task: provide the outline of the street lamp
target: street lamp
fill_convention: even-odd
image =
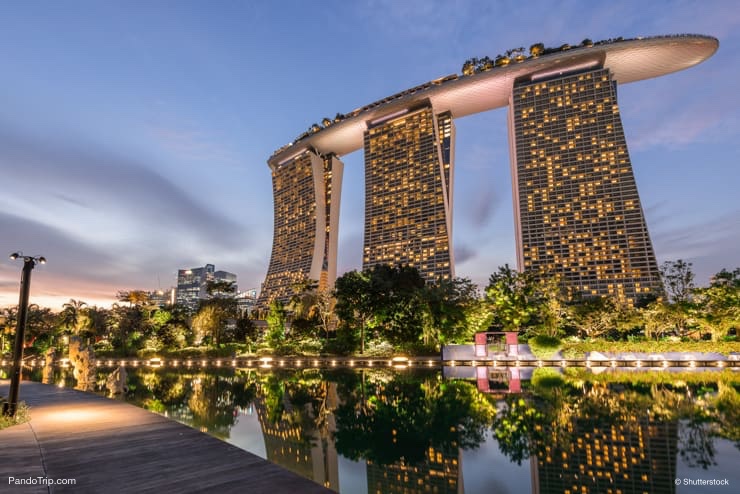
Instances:
[[[22,368],[24,333],[27,319],[29,291],[30,291],[31,272],[37,263],[46,264],[46,259],[41,256],[24,256],[21,252],[17,252],[10,255],[10,259],[15,260],[22,257],[24,264],[21,279],[21,287],[16,331],[15,338],[13,360],[13,368],[8,400],[3,406],[3,414],[10,417],[14,416],[17,408],[19,390]]]

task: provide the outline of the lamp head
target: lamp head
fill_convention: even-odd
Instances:
[[[41,264],[46,264],[46,260],[45,257],[41,256],[38,258],[38,262]]]
[[[16,252],[14,253],[13,253],[8,257],[12,260],[16,260],[19,256],[20,254]]]

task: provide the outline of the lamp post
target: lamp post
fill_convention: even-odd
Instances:
[[[28,308],[28,302],[30,287],[31,273],[37,262],[41,264],[46,264],[46,259],[41,256],[24,256],[21,251],[10,255],[10,259],[15,260],[21,257],[24,262],[21,279],[21,287],[16,331],[15,338],[13,358],[13,367],[8,400],[3,407],[3,414],[12,417],[15,415],[17,407],[22,368],[24,335],[27,318]]]

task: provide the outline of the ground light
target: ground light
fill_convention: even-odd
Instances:
[[[15,415],[17,407],[22,368],[24,335],[28,312],[28,301],[30,289],[31,273],[37,262],[41,264],[46,264],[46,259],[41,256],[24,256],[21,252],[17,252],[10,255],[11,260],[22,258],[24,262],[22,272],[17,324],[15,336],[13,359],[13,366],[8,401],[3,406],[3,414],[12,417]]]

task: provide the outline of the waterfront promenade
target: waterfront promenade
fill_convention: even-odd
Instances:
[[[0,492],[35,493],[73,492],[78,493],[212,492],[225,493],[328,493],[332,491],[227,443],[158,415],[128,404],[96,395],[33,382],[23,381],[20,390],[20,399],[30,407],[31,422],[0,430]],[[53,480],[74,479],[76,485],[17,485],[8,482],[10,477],[26,479],[42,477]],[[7,395],[9,381],[0,381],[0,395]]]

